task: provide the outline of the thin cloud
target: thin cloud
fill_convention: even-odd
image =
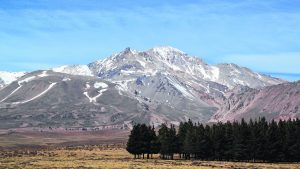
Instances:
[[[34,1],[19,3],[13,3],[2,8],[0,3],[0,54],[1,70],[6,63],[17,61],[21,62],[46,63],[50,65],[88,63],[94,60],[101,59],[128,46],[141,50],[161,45],[168,45],[175,46],[192,55],[201,56],[210,63],[234,62],[261,72],[268,72],[299,73],[300,71],[295,65],[299,60],[300,39],[295,37],[300,37],[300,13],[297,9],[297,4],[291,6],[292,1],[262,1],[254,0],[239,1],[231,0],[227,1],[217,0],[212,2],[207,0],[196,1],[192,0],[174,3],[157,1],[146,2],[140,1],[121,2],[117,4],[106,1],[93,1],[93,5],[88,4],[84,1],[79,0],[73,1],[63,1],[52,0],[50,1]],[[262,65],[258,62],[269,63]],[[16,65],[15,69],[22,69]],[[277,58],[285,59],[283,61]]]

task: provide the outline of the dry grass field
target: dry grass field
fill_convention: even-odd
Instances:
[[[300,164],[274,164],[252,163],[224,162],[196,161],[172,160],[160,160],[157,155],[152,160],[134,159],[123,147],[123,145],[103,145],[101,146],[86,146],[45,149],[29,150],[24,149],[22,150],[2,150],[0,154],[0,168],[26,168],[30,169],[35,168],[108,168],[112,169],[133,168],[148,169],[153,168],[162,169],[160,168],[179,169],[192,169],[196,168],[205,169],[217,168],[232,169],[300,169]]]
[[[4,148],[10,147],[8,148],[15,147],[47,147],[56,146],[54,147],[63,146],[71,146],[82,145],[113,144],[117,144],[126,142],[129,132],[128,130],[113,130],[91,131],[76,131],[54,130],[48,130],[44,131],[29,129],[16,129],[12,130],[0,130],[0,151],[2,146]]]
[[[159,169],[163,168],[176,169],[194,169],[192,168],[209,169],[213,168],[216,169],[220,168],[227,169],[277,169],[300,169],[300,164],[279,164],[247,163],[223,162],[172,160],[160,160],[158,156],[154,156],[154,159],[147,160],[139,159],[134,159],[124,148],[124,143],[127,141],[128,131],[112,130],[108,131],[86,132],[78,132],[74,131],[70,132],[56,131],[48,131],[38,132],[29,130],[27,131],[20,130],[8,131],[0,131],[0,169],[9,168],[13,169],[22,168],[32,169],[36,168],[105,168],[118,169],[129,168],[133,169],[137,168],[142,169],[148,169],[155,168]],[[80,145],[87,145],[85,146],[78,146]],[[100,145],[98,146],[91,146],[93,145]]]

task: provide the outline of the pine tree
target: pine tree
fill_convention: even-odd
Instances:
[[[258,141],[259,136],[259,132],[260,132],[257,120],[256,120],[253,122],[252,118],[249,123],[250,133],[249,147],[250,154],[249,155],[249,160],[253,161],[254,162],[256,161],[258,153],[259,153],[259,149],[258,144],[259,146],[259,139]]]
[[[268,140],[267,141],[267,160],[273,162],[278,161],[278,156],[280,149],[279,139],[280,139],[278,134],[279,134],[277,123],[273,120],[269,125],[269,127],[267,133]]]
[[[151,158],[152,158],[152,154],[158,154],[160,150],[160,144],[157,136],[156,135],[155,129],[156,128],[152,127],[153,128],[149,127],[151,142],[150,143],[150,149],[149,153],[151,154]]]
[[[213,153],[214,159],[221,160],[224,156],[225,152],[224,148],[225,140],[225,131],[223,127],[222,123],[219,123],[212,126],[212,135],[211,135],[213,142],[213,149],[214,155]]]
[[[292,154],[295,158],[293,159],[295,163],[296,162],[300,162],[300,120],[298,119],[296,119],[294,123],[295,129],[296,127],[294,135],[295,137],[295,142],[293,148],[294,150]]]
[[[140,136],[139,141],[140,139],[140,144],[142,145],[141,149],[141,153],[144,160],[145,157],[143,156],[148,153],[146,152],[148,152],[150,148],[149,139],[148,127],[144,124],[142,124],[140,128]]]
[[[268,153],[266,148],[267,146],[267,139],[268,141],[267,135],[268,127],[268,123],[267,123],[265,118],[259,118],[258,122],[258,126],[259,130],[257,142],[257,153],[256,155],[258,160],[265,161]]]
[[[280,120],[278,123],[278,140],[279,138],[278,143],[279,141],[278,147],[279,145],[278,150],[278,161],[285,161],[286,159],[285,154],[286,156],[285,152],[287,147],[286,143],[287,141],[286,124],[284,121]]]
[[[289,154],[289,161],[294,162],[299,162],[300,160],[300,127],[300,123],[298,119],[294,121],[289,120],[288,122],[289,130],[288,146],[288,150],[287,150]]]
[[[234,141],[233,134],[233,128],[231,123],[229,122],[228,121],[225,125],[225,142],[223,146],[224,146],[224,159],[228,161],[232,159],[233,159],[233,153],[234,155],[233,148],[233,139]]]
[[[169,143],[168,132],[168,128],[166,124],[162,124],[158,132],[159,133],[158,137],[160,144],[161,148],[160,146],[160,151],[161,157],[162,159],[166,159],[169,152],[169,145],[170,147]]]
[[[168,132],[168,136],[170,147],[169,154],[171,159],[173,159],[174,155],[174,153],[178,152],[178,139],[176,134],[176,130],[174,125],[171,125],[171,127]]]
[[[148,159],[150,155],[160,152],[162,159],[173,159],[173,155],[176,153],[184,154],[184,159],[196,158],[194,159],[213,160],[224,160],[251,161],[286,162],[300,162],[300,120],[292,120],[275,122],[274,120],[270,123],[267,122],[265,118],[260,118],[254,121],[251,118],[248,124],[243,118],[240,123],[235,121],[234,122],[220,123],[214,124],[211,128],[208,124],[205,127],[201,124],[193,124],[189,119],[189,122],[181,123],[179,127],[178,133],[176,136],[176,130],[174,125],[171,125],[169,129],[166,124],[162,124],[157,137],[154,127],[143,125],[135,125],[132,130],[127,143],[127,151],[134,155],[136,157],[146,154]]]
[[[198,159],[203,159],[205,156],[205,130],[203,125],[202,124],[198,124],[198,127],[197,125],[195,130],[196,138],[196,149],[195,151],[197,160]]]
[[[148,160],[150,156],[148,155],[153,154],[155,154],[159,152],[159,144],[154,128],[149,127],[144,124],[140,125],[141,124],[138,124],[134,126],[129,137],[127,144],[127,148],[126,148],[129,153],[133,154],[135,158],[136,158],[138,154],[138,158],[142,153],[142,157],[144,158],[144,155],[147,154],[147,158]]]
[[[189,118],[188,122],[180,123],[177,136],[178,140],[178,152],[176,152],[180,154],[180,157],[185,156],[184,153],[184,142],[186,137],[187,131],[191,129],[193,126],[193,124],[191,120]]]
[[[134,125],[129,136],[129,138],[127,144],[126,150],[130,153],[134,155],[134,158],[137,158],[137,155],[139,155],[141,151],[142,146],[140,140],[139,141],[140,137],[140,124],[136,124],[138,125]]]
[[[197,137],[196,139],[195,129],[194,127],[190,127],[186,132],[185,141],[184,139],[183,146],[183,151],[185,155],[185,159],[190,159],[192,155],[194,155],[196,153],[196,149],[197,145],[196,146]]]
[[[242,142],[242,136],[240,130],[240,126],[238,122],[233,122],[233,147],[232,152],[233,150],[233,155],[234,159],[239,161],[243,159],[243,150],[244,148]]]
[[[212,136],[211,128],[208,124],[207,126],[206,124],[204,132],[204,137],[203,141],[202,141],[204,145],[203,144],[204,150],[204,154],[207,156],[203,158],[209,160],[210,160],[214,159],[212,157],[213,153],[212,140],[211,134]]]
[[[240,130],[242,138],[242,142],[243,148],[242,154],[243,158],[241,159],[249,161],[250,157],[250,153],[251,153],[249,146],[250,148],[251,134],[251,130],[248,125],[248,122],[247,124],[244,119],[241,120],[240,129]]]

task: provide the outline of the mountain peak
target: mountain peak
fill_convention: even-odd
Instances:
[[[169,46],[159,46],[157,47],[152,48],[148,51],[150,51],[161,54],[172,53],[177,53],[184,54],[186,53],[176,48]]]
[[[129,47],[125,48],[122,52],[119,53],[123,55],[124,54],[135,54],[139,52]]]
[[[77,75],[88,76],[92,76],[92,72],[91,71],[87,65],[65,65],[51,69],[55,72],[59,72],[68,74]]]

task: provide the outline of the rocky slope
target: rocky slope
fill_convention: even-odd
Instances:
[[[287,83],[266,87],[262,89],[253,89],[246,87],[238,87],[232,91],[228,92],[227,99],[210,121],[211,122],[215,122],[220,121],[224,122],[228,121],[239,120],[242,118],[249,120],[250,118],[254,119],[260,117],[266,117],[268,121],[273,119],[278,120],[286,120],[290,118],[300,118],[300,82],[296,82],[292,83]]]
[[[260,74],[239,66],[232,64],[209,65],[199,58],[190,56],[179,50],[171,47],[158,47],[141,52],[128,48],[103,60],[98,61],[85,65],[68,65],[45,71],[36,71],[14,79],[15,81],[0,90],[0,128],[25,127],[43,127],[47,126],[66,127],[91,127],[123,125],[128,125],[134,122],[141,122],[156,125],[166,122],[175,124],[190,119],[204,123],[210,121],[214,113],[216,118],[223,115],[225,111],[222,105],[227,102],[228,92],[237,91],[245,92],[256,91],[267,86],[283,83],[285,81]],[[215,114],[220,107],[222,109]]]
[[[134,76],[145,75],[152,76],[158,73],[162,73],[181,76],[181,78],[188,77],[195,79],[197,79],[214,82],[225,86],[229,88],[233,88],[238,85],[242,85],[254,88],[258,88],[271,85],[282,83],[282,80],[263,75],[252,71],[248,68],[240,67],[234,64],[229,64],[209,65],[197,57],[187,55],[187,54],[177,49],[170,47],[156,47],[143,52],[139,52],[135,50],[128,48],[121,52],[113,55],[105,59],[89,64],[89,67],[94,74],[102,78],[106,78],[111,79],[129,76]]]
[[[89,72],[85,65],[69,66],[64,68],[59,72],[77,74],[82,75],[82,72],[86,72],[86,76],[92,74],[108,81],[121,85],[123,90],[132,93],[138,93],[138,96],[161,102],[172,102],[178,95],[191,100],[199,100],[213,106],[218,107],[224,99],[224,93],[229,89],[231,89],[238,85],[242,85],[254,88],[259,88],[284,82],[283,80],[263,75],[252,71],[246,68],[231,64],[208,65],[202,60],[197,57],[190,56],[180,50],[170,47],[156,47],[143,52],[139,52],[128,47],[123,51],[113,55],[103,60],[94,62],[88,65]],[[78,67],[83,67],[83,69],[78,69]]]
[[[0,90],[0,128],[31,127],[83,127],[90,127],[94,128],[103,126],[126,125],[130,125],[132,121],[156,125],[167,121],[176,124],[180,121],[184,121],[190,118],[199,121],[203,122],[207,121],[216,110],[216,108],[200,100],[193,100],[183,97],[175,90],[171,89],[173,96],[164,96],[158,91],[155,97],[160,99],[150,99],[142,96],[138,93],[132,93],[125,90],[121,85],[102,80],[96,77],[90,76],[83,76],[63,74],[50,71],[37,71],[28,74]],[[170,98],[169,102],[159,97]],[[167,87],[171,88],[171,86],[166,85],[161,87]]]

